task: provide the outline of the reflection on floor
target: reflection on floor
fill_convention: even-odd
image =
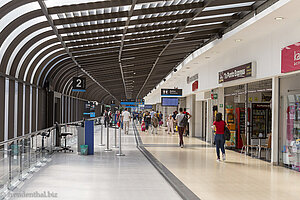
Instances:
[[[204,142],[196,138],[184,138],[186,147],[182,149],[178,147],[178,136],[173,136],[166,134],[164,127],[158,131],[158,135],[153,135],[149,133],[140,131],[139,126],[138,127],[139,132],[147,150],[149,151],[192,191],[202,200],[258,200],[300,200],[300,173],[282,167],[272,166],[270,163],[242,155],[239,153],[231,151],[226,151],[227,157],[226,162],[216,162],[215,148],[208,145]]]
[[[32,179],[26,181],[24,186],[20,190],[14,192],[23,192],[30,193],[37,192],[42,193],[45,191],[46,193],[50,192],[57,193],[58,198],[48,198],[51,199],[61,199],[65,200],[70,199],[81,199],[126,200],[136,200],[147,199],[151,200],[166,199],[181,199],[175,191],[157,171],[136,147],[135,139],[131,128],[129,136],[122,135],[123,149],[126,156],[117,158],[116,154],[118,150],[114,148],[112,152],[104,152],[105,147],[98,146],[100,141],[99,134],[99,126],[96,130],[95,145],[95,156],[81,156],[74,153],[58,153],[54,155],[51,162],[34,175]],[[111,129],[111,145],[114,141],[114,131]]]

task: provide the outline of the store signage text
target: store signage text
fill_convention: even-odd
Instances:
[[[294,44],[287,47],[283,48],[281,52],[282,54],[282,61],[281,72],[284,73],[300,70],[300,42],[295,44]]]
[[[251,77],[252,75],[252,63],[247,63],[249,64],[242,65],[222,72],[219,72],[219,84],[222,83],[230,81],[237,80],[242,78]]]
[[[198,74],[196,74],[190,77],[189,75],[187,78],[187,84],[189,84],[194,81],[198,80]]]
[[[161,96],[182,96],[182,89],[161,89]]]

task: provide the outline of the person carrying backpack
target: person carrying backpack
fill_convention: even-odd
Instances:
[[[159,121],[156,115],[155,114],[151,120],[152,128],[152,134],[157,134],[157,130],[159,123]]]
[[[216,152],[217,156],[217,160],[219,163],[220,159],[220,154],[219,150],[221,149],[222,153],[222,158],[224,162],[226,160],[225,149],[224,144],[225,146],[225,139],[224,135],[226,127],[226,122],[222,120],[222,113],[217,113],[216,116],[216,121],[213,122],[213,128],[216,130],[215,135]]]
[[[186,116],[187,114],[188,120],[188,121],[185,127],[184,134],[186,137],[189,136],[189,121],[192,116],[189,112],[187,112],[186,108],[184,108],[184,112],[183,112]]]
[[[184,130],[185,128],[188,121],[188,120],[187,116],[183,113],[183,109],[181,108],[180,108],[179,112],[181,113],[177,114],[176,119],[178,125],[179,137],[180,143],[179,141],[179,145],[182,149],[184,146],[183,138]]]

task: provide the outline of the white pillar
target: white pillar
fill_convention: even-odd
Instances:
[[[19,82],[15,81],[15,92],[14,107],[14,137],[17,137],[18,127],[18,94],[19,96],[18,91],[18,83]]]
[[[9,79],[7,78],[5,78],[5,102],[4,109],[5,107],[4,114],[5,114],[4,117],[4,141],[8,140],[8,123],[9,119],[8,121],[9,115]]]
[[[195,135],[195,125],[196,111],[196,107],[195,103],[196,105],[195,99],[196,101],[196,96],[194,93],[192,96],[191,94],[190,103],[190,109],[192,117],[190,120],[190,127],[189,125],[190,131],[189,129],[190,133],[189,136],[192,137],[196,136]]]
[[[212,100],[210,99],[208,99],[207,104],[207,127],[206,127],[207,129],[206,142],[208,142],[212,144],[213,142],[212,138],[213,136],[212,128],[211,127],[213,123],[212,119],[213,120],[212,104]]]
[[[271,163],[273,164],[277,164],[278,162],[278,155],[279,151],[278,147],[279,133],[279,120],[278,122],[279,114],[279,78],[277,77],[273,77],[272,80],[272,140],[271,149],[272,147],[271,154]]]

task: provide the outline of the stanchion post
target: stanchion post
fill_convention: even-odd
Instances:
[[[119,129],[119,153],[115,155],[120,156],[124,156],[126,155],[122,153],[121,142],[121,126]]]
[[[103,125],[100,120],[101,127],[100,136],[100,142],[99,146],[103,146],[106,144],[103,144]]]
[[[117,145],[117,123],[115,126],[114,139],[114,144],[113,148],[119,148]]]
[[[109,127],[107,123],[107,136],[106,149],[103,151],[108,152],[112,151],[113,150],[109,148]]]

